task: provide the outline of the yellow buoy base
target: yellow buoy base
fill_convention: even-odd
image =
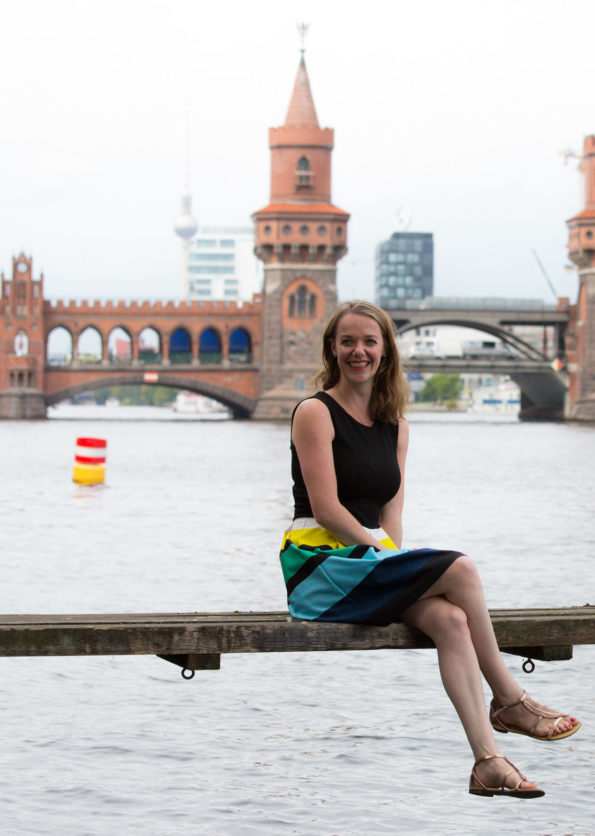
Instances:
[[[75,463],[73,469],[73,481],[78,484],[83,484],[90,485],[103,483],[105,478],[105,465],[95,465]]]

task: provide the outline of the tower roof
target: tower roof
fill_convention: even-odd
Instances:
[[[348,219],[350,215],[339,208],[328,202],[321,201],[306,203],[300,203],[293,201],[279,201],[268,204],[266,207],[257,211],[253,216],[262,216],[266,215],[279,216],[293,216],[308,215],[313,217],[333,215],[340,216]]]
[[[297,126],[308,125],[318,128],[319,125],[303,54],[302,54],[285,122],[285,126]]]

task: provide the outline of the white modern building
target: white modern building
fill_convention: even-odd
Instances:
[[[202,227],[190,241],[187,268],[187,297],[188,301],[199,300],[249,301],[253,294],[262,291],[263,271],[262,263],[254,255],[254,235],[252,227]]]

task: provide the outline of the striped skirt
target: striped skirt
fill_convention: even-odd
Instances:
[[[287,590],[289,613],[296,619],[369,624],[383,626],[399,620],[400,615],[424,594],[427,590],[462,553],[457,551],[440,550],[431,548],[411,549],[398,549],[383,529],[367,530],[385,547],[381,550],[366,545],[344,546],[327,530],[318,525],[313,518],[295,519],[284,535],[280,558]]]

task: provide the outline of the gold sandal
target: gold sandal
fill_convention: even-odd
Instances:
[[[577,720],[571,728],[557,732],[556,730],[561,721],[574,719],[567,715],[562,715],[558,713],[543,709],[532,701],[524,690],[518,701],[512,704],[496,707],[493,699],[490,708],[490,722],[495,731],[503,733],[511,732],[528,736],[537,740],[552,741],[568,737],[575,733],[582,724]],[[500,719],[499,714],[519,704],[537,717],[532,729],[528,730],[512,725],[507,725]],[[554,721],[546,735],[539,735],[535,733],[541,719],[549,719]]]
[[[522,782],[528,780],[507,758],[501,755],[485,755],[476,761],[473,767],[469,784],[469,793],[474,795],[491,797],[494,796],[508,796],[518,798],[535,798],[544,796],[545,792],[540,789],[524,789],[520,786]],[[505,760],[512,768],[505,776],[502,781],[500,787],[487,787],[479,778],[476,771],[476,767],[483,761],[498,758]],[[519,776],[517,783],[511,788],[506,786],[507,779],[514,774]]]

